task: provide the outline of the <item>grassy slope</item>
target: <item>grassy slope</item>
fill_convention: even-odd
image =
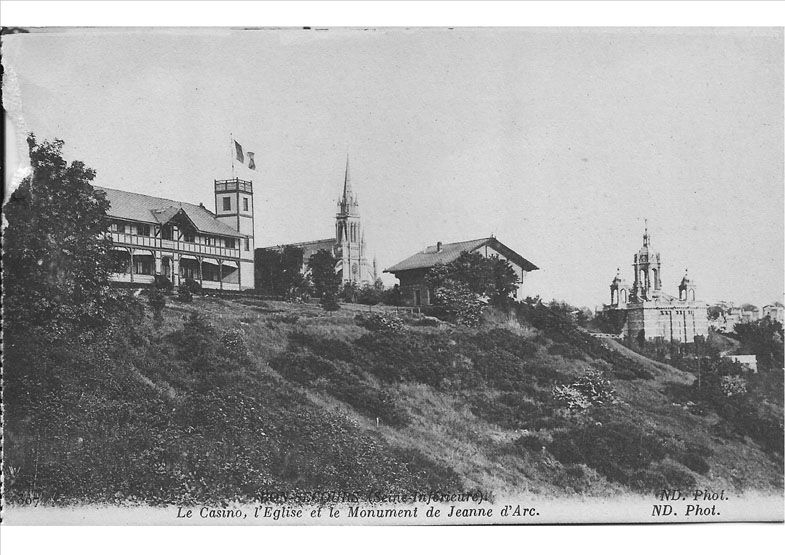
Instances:
[[[393,386],[413,420],[403,428],[379,424],[372,418],[358,413],[350,406],[319,390],[303,388],[309,399],[329,411],[348,416],[366,430],[379,433],[391,445],[420,450],[440,464],[454,469],[464,480],[466,486],[497,492],[530,492],[559,495],[571,489],[558,484],[564,467],[550,457],[536,453],[510,453],[504,448],[525,432],[501,427],[473,414],[461,395],[442,391],[422,383],[403,383]],[[602,339],[605,345],[647,370],[654,376],[654,380],[613,380],[622,401],[642,420],[652,422],[664,433],[681,437],[699,444],[710,446],[711,454],[707,457],[712,469],[702,480],[717,488],[766,490],[780,488],[782,476],[780,463],[768,457],[750,440],[721,438],[712,433],[712,426],[717,423],[716,415],[698,416],[689,413],[683,405],[673,403],[665,391],[670,383],[689,385],[693,379],[691,375],[668,365],[648,359],[609,339]],[[296,330],[350,342],[368,332],[354,322],[354,315],[368,311],[367,307],[345,305],[341,311],[328,316],[316,307],[291,305],[286,303],[267,303],[271,310],[240,305],[230,301],[211,301],[199,307],[222,325],[240,325],[248,330],[249,346],[261,364],[287,348],[287,335]],[[608,480],[589,469],[590,480],[581,486],[585,494],[607,494],[626,490],[623,486]],[[595,361],[590,358],[578,361],[540,353],[539,357],[548,360],[559,367],[564,381]],[[536,330],[512,325],[502,320],[485,326],[511,328],[524,339],[538,335]],[[279,323],[269,326],[270,317],[279,320],[281,314],[296,314],[301,318],[294,324]]]
[[[148,315],[135,347],[110,353],[112,371],[88,376],[90,382],[64,381],[30,413],[10,405],[6,423],[8,490],[10,500],[34,488],[65,499],[165,502],[192,502],[246,495],[262,489],[406,489],[480,488],[498,495],[526,492],[544,495],[609,495],[667,485],[658,481],[665,473],[718,489],[774,491],[782,488],[782,456],[768,455],[754,442],[738,435],[717,434],[717,414],[694,415],[669,392],[674,386],[683,388],[693,380],[689,374],[638,355],[611,341],[589,343],[570,325],[555,331],[538,321],[539,328],[496,314],[478,330],[408,326],[400,333],[369,332],[354,319],[368,307],[346,306],[331,315],[312,305],[197,298],[192,305],[169,301],[161,327],[154,329]],[[579,441],[582,431],[612,430],[614,423],[631,424],[635,432],[669,446],[647,470],[651,476],[644,487],[588,461],[573,460],[559,445]],[[590,417],[569,415],[553,406],[551,386],[572,382],[590,367],[606,371],[618,393],[619,404]],[[229,358],[209,359],[206,371],[188,370],[201,360],[182,339],[183,321],[194,311],[205,316],[217,331],[240,330],[249,356],[236,365]],[[674,461],[694,444],[710,468],[699,474]]]

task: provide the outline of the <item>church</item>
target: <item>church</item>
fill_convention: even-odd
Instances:
[[[318,240],[272,246],[267,249],[282,250],[287,247],[295,247],[303,250],[303,273],[307,273],[308,269],[307,264],[311,256],[322,250],[326,250],[332,253],[337,259],[336,271],[341,277],[342,283],[354,283],[358,285],[372,284],[377,280],[376,259],[372,263],[368,262],[365,238],[360,215],[358,199],[352,188],[349,165],[349,159],[347,155],[342,196],[337,204],[337,212],[335,218],[335,236]]]
[[[643,245],[633,259],[634,274],[632,287],[622,278],[617,268],[617,274],[610,286],[611,302],[605,308],[622,327],[622,334],[628,338],[652,340],[659,339],[672,342],[693,343],[696,336],[708,337],[708,325],[707,304],[696,299],[696,284],[685,274],[678,286],[678,298],[668,294],[662,290],[661,257],[651,246],[651,239],[646,225],[643,237]]]

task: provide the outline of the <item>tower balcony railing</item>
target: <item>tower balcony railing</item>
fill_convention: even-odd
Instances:
[[[157,237],[114,232],[109,233],[114,245],[122,246],[158,249],[183,253],[222,257],[223,258],[240,258],[240,248],[228,248],[178,240],[170,240]]]
[[[235,179],[225,180],[215,180],[215,192],[232,192],[237,191],[249,193],[252,193],[252,182],[236,178]]]

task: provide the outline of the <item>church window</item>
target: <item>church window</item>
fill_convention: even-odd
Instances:
[[[231,201],[230,197],[223,197],[223,211],[227,211],[231,210]]]
[[[249,238],[246,237],[244,240],[244,247],[245,251],[249,251],[250,249],[250,242]]]
[[[248,198],[243,198],[243,210],[247,212],[248,210],[249,212],[249,207]]]
[[[692,301],[695,301],[695,293],[694,289],[690,291],[690,296]]]

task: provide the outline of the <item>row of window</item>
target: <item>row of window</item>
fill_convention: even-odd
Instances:
[[[143,236],[151,236],[151,226],[147,224],[127,224],[119,222],[113,222],[110,227],[111,232]],[[235,238],[223,238],[215,236],[201,235],[201,243],[208,246],[223,247],[229,249],[233,249],[238,248]],[[184,231],[182,237],[182,241],[189,243],[195,243],[197,235],[192,231]],[[162,238],[168,240],[172,240],[172,229],[169,225],[162,228]],[[244,251],[250,251],[250,239],[246,237],[244,240]]]
[[[116,222],[111,224],[110,229],[113,232],[144,236],[151,236],[151,226],[147,224],[128,224]]]
[[[154,275],[155,273],[154,263],[146,260],[135,261],[133,270],[135,275]],[[220,273],[217,268],[205,267],[202,271],[202,279],[209,281],[220,281]],[[198,268],[184,267],[180,267],[180,273],[181,277],[199,280],[199,275]]]
[[[678,310],[674,311],[676,315],[681,315],[686,314],[690,315],[694,314],[694,310]],[[670,311],[660,310],[661,315],[668,315]]]
[[[227,196],[222,198],[222,205],[223,211],[231,211],[231,197]],[[249,209],[249,198],[242,198],[243,204],[243,211],[248,213]]]

